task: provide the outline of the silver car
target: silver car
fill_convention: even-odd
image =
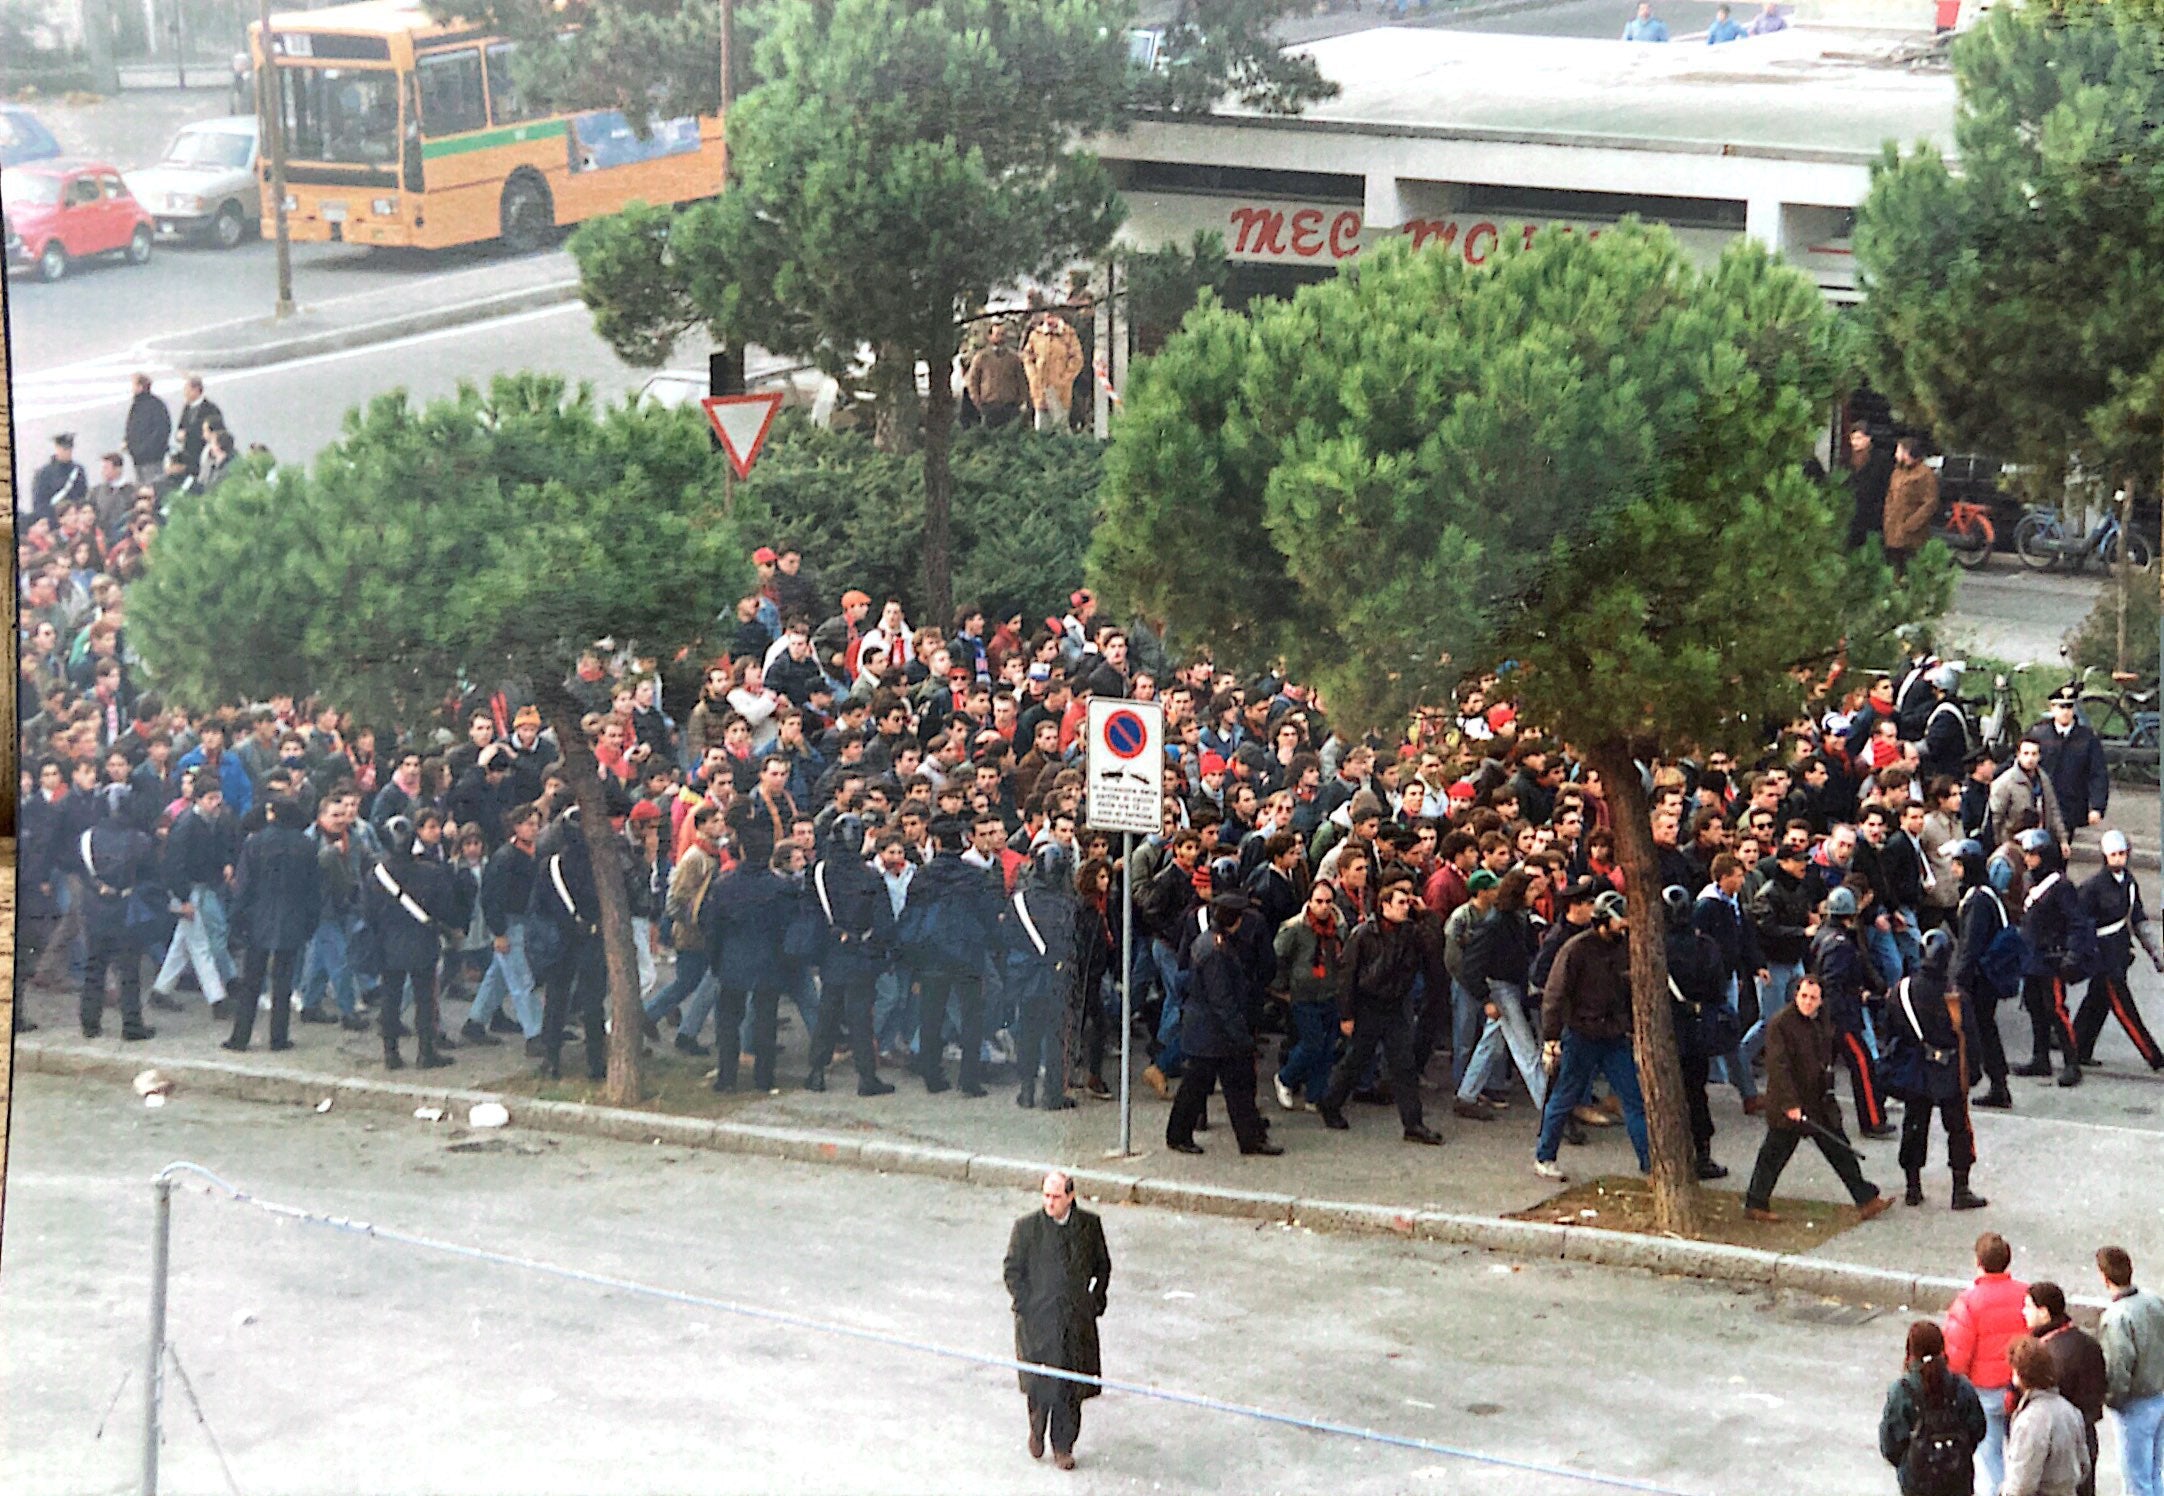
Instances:
[[[250,116],[233,116],[188,124],[174,138],[160,163],[125,175],[136,199],[154,216],[159,236],[207,240],[227,250],[259,235],[261,193],[257,180],[257,120]]]

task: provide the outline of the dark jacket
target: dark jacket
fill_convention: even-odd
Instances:
[[[508,935],[513,919],[524,917],[532,905],[538,866],[534,855],[507,841],[490,855],[482,871],[480,898],[486,926],[491,937]]]
[[[1404,1009],[1414,984],[1431,963],[1421,933],[1411,919],[1394,925],[1379,917],[1362,922],[1348,939],[1342,955],[1344,981],[1339,1000],[1340,1021],[1354,1019],[1362,1013],[1385,1014]]]
[[[1570,938],[1556,957],[1544,990],[1541,1028],[1544,1041],[1559,1041],[1567,1030],[1593,1040],[1612,1040],[1631,1032],[1632,1019],[1628,943],[1625,939],[1610,940],[1596,929],[1590,928]]]
[[[1278,970],[1284,978],[1293,1003],[1328,1003],[1334,1010],[1339,1003],[1343,980],[1343,958],[1344,940],[1342,921],[1333,911],[1339,933],[1331,940],[1323,940],[1308,923],[1304,911],[1281,923],[1273,940]]]
[[[149,835],[124,823],[108,820],[90,829],[90,859],[96,871],[85,879],[85,934],[94,944],[121,945],[128,941],[126,921],[129,891],[155,878],[156,846]]]
[[[2079,891],[2082,906],[2095,928],[2098,957],[2096,970],[2123,978],[2132,963],[2135,937],[2149,921],[2137,881],[2130,873],[2116,874],[2106,867],[2084,882]]]
[[[1895,987],[1887,1002],[1882,1040],[1883,1072],[1887,1091],[1906,1102],[1920,1104],[1958,1100],[1964,1092],[1960,1037],[1946,1005],[1946,979],[1921,970]]]
[[[1531,916],[1524,910],[1505,911],[1498,909],[1493,917],[1476,923],[1466,932],[1461,958],[1460,981],[1477,1001],[1486,1002],[1489,980],[1526,988],[1533,959],[1538,947],[1538,938]]]
[[[724,991],[738,992],[779,986],[781,941],[793,892],[789,879],[765,866],[746,864],[714,880],[701,907],[701,924],[716,981]]]
[[[1736,977],[1741,984],[1749,985],[1756,972],[1768,963],[1758,944],[1756,929],[1740,907],[1717,895],[1699,897],[1693,907],[1691,919],[1693,928],[1713,941],[1718,948],[1723,971]]]
[[[1037,1209],[1019,1220],[1012,1230],[1002,1269],[1015,1321],[1015,1359],[1092,1376],[1102,1373],[1096,1320],[1106,1311],[1111,1264],[1100,1218],[1075,1204],[1063,1225]],[[1056,1382],[1023,1371],[1017,1377],[1024,1393],[1043,1390],[1039,1384]],[[1100,1389],[1090,1384],[1057,1383],[1084,1398],[1096,1396]]]
[[[537,845],[529,914],[556,927],[564,936],[597,936],[601,909],[589,849],[577,818],[565,818],[548,827]]]
[[[917,870],[909,884],[903,918],[909,921],[911,909],[922,903],[929,908],[932,926],[938,933],[935,947],[912,953],[920,968],[967,976],[978,973],[998,938],[1005,891],[1000,872],[964,862],[959,854],[943,851]]]
[[[1959,1478],[1936,1487],[1923,1482],[1913,1468],[1912,1445],[1923,1418],[1922,1373],[1911,1369],[1889,1387],[1884,1401],[1879,1432],[1879,1446],[1885,1461],[1896,1466],[1901,1496],[1968,1496],[1973,1488],[1973,1455],[1986,1436],[1986,1420],[1981,1400],[1974,1386],[1957,1373],[1947,1371],[1945,1394],[1951,1405],[1946,1424],[1967,1450]]]
[[[2029,948],[2025,975],[2057,977],[2070,982],[2085,978],[2095,969],[2098,955],[2094,926],[2073,884],[2061,871],[2042,871],[2025,896],[2020,928]]]
[[[462,937],[472,916],[459,883],[443,865],[431,860],[399,857],[393,854],[371,870],[361,889],[363,919],[378,937],[382,969],[390,973],[432,969],[440,957],[445,939]],[[419,920],[407,906],[409,902],[421,911]],[[393,887],[405,894],[403,901]]]
[[[236,838],[231,818],[223,815],[213,822],[191,808],[174,823],[167,841],[164,879],[184,900],[191,889],[199,884],[221,889],[225,870],[234,864],[237,853]]]
[[[492,851],[505,840],[504,813],[520,802],[515,795],[514,776],[507,774],[492,786],[485,771],[476,765],[465,772],[452,787],[446,799],[446,814],[460,825],[479,825],[486,847]]]
[[[2089,814],[2107,809],[2110,785],[2107,761],[2102,744],[2093,730],[2077,721],[2068,733],[2061,735],[2053,723],[2042,723],[2025,734],[2028,740],[2038,743],[2042,751],[2040,768],[2055,790],[2059,807],[2070,833],[2087,823]]]
[[[2070,1321],[2062,1319],[2036,1336],[2051,1353],[2058,1373],[2058,1391],[2080,1411],[2088,1430],[2092,1463],[2096,1448],[2096,1428],[2103,1415],[2107,1382],[2106,1360],[2098,1340]]]
[[[1237,1058],[1251,1054],[1255,1045],[1248,1021],[1249,990],[1248,969],[1236,934],[1221,942],[1215,932],[1199,933],[1190,948],[1189,967],[1192,977],[1181,1011],[1181,1046],[1186,1053],[1197,1058]]]
[[[1924,896],[1924,879],[1927,869],[1926,856],[1921,847],[1903,832],[1896,829],[1889,837],[1880,859],[1886,883],[1886,899],[1889,910],[1914,910],[1921,906]]]
[[[160,471],[171,440],[172,420],[169,409],[161,397],[145,390],[131,399],[126,419],[124,445],[142,475]]]
[[[285,952],[305,946],[314,935],[322,912],[322,882],[315,848],[301,829],[273,824],[252,835],[243,847],[236,871],[236,889],[231,914],[248,947]]]
[[[1834,1031],[1824,1009],[1815,1018],[1807,1018],[1794,1003],[1783,1006],[1767,1026],[1765,1093],[1768,1126],[1787,1131],[1802,1130],[1786,1116],[1790,1110],[1800,1110],[1806,1120],[1837,1132],[1841,1129],[1841,1115],[1833,1090]]]
[[[1671,930],[1666,940],[1666,961],[1671,990],[1671,1012],[1680,1053],[1686,1056],[1709,1056],[1714,1050],[1714,1038],[1725,1013],[1726,984],[1733,970],[1715,938],[1695,929]]]
[[[894,954],[894,920],[891,903],[880,876],[851,851],[823,859],[808,880],[810,896],[823,912],[831,910],[828,950],[822,960],[822,971],[830,979],[886,965]]]
[[[1761,952],[1767,961],[1800,965],[1807,957],[1809,939],[1806,932],[1816,900],[1813,896],[1814,879],[1808,868],[1802,877],[1791,878],[1774,862],[1748,905],[1748,915]]]
[[[1958,937],[1953,968],[1953,985],[1969,1001],[1995,1001],[2013,998],[2018,993],[1993,990],[1983,975],[1983,959],[1993,940],[2011,924],[2012,916],[2000,894],[1980,884],[1967,890],[1957,908]]]
[[[1825,999],[1825,1013],[1836,1031],[1862,1034],[1866,997],[1885,989],[1868,958],[1855,929],[1828,920],[1813,939],[1809,970],[1818,977]]]

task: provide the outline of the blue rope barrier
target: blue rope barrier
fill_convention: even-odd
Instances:
[[[158,1172],[158,1181],[191,1174],[235,1202],[274,1216],[335,1231],[695,1307],[800,1330],[853,1339],[944,1359],[1091,1385],[1103,1389],[1316,1433],[1348,1438],[1496,1467],[1655,1496],[1697,1496],[1654,1482],[1476,1451],[1417,1437],[1241,1404],[1191,1392],[1076,1372],[989,1353],[945,1346],[899,1334],[705,1296],[452,1242],[441,1241],[366,1222],[260,1199],[192,1161],[175,1161]]]

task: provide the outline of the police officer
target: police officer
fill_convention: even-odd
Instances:
[[[142,955],[126,926],[128,900],[137,883],[151,874],[156,850],[149,836],[125,821],[110,815],[79,833],[76,846],[59,854],[78,857],[84,873],[85,906],[84,910],[85,960],[79,1012],[83,1036],[95,1039],[101,1032],[107,970],[117,966],[124,1041],[142,1041],[154,1037],[155,1030],[143,1024],[139,968]]]
[[[1860,903],[1854,889],[1842,885],[1829,892],[1825,907],[1826,919],[1811,945],[1812,970],[1819,979],[1832,1031],[1835,1055],[1849,1071],[1861,1133],[1868,1138],[1892,1137],[1894,1130],[1886,1120],[1866,1038],[1866,1002],[1872,995],[1884,993],[1884,984],[1871,965],[1857,930]]]
[[[1899,1158],[1906,1177],[1906,1204],[1917,1207],[1923,1203],[1922,1170],[1928,1151],[1928,1132],[1934,1110],[1939,1114],[1946,1135],[1948,1159],[1954,1183],[1952,1205],[1955,1210],[1977,1209],[1989,1203],[1969,1190],[1970,1173],[1975,1157],[1973,1135],[1966,1104],[1966,1062],[1959,1018],[1960,999],[1948,981],[1954,942],[1946,931],[1934,930],[1925,937],[1919,971],[1897,984],[1888,1006],[1889,1035],[1885,1066],[1888,1090],[1904,1102]]]
[[[1004,922],[1007,945],[1005,984],[1017,1001],[1020,1014],[1017,1105],[1052,1110],[1071,1109],[1076,1103],[1066,1093],[1069,1073],[1067,999],[1074,977],[1076,904],[1070,855],[1066,848],[1049,842],[1039,850],[1009,900],[1010,915]],[[1040,1103],[1039,1071],[1043,1071]]]
[[[541,1042],[544,1076],[561,1079],[561,1051],[570,1010],[576,1003],[584,1036],[589,1080],[606,1078],[605,962],[599,926],[599,895],[577,805],[573,806],[544,832],[536,847],[537,870],[534,878],[527,939],[535,977],[546,984]],[[538,943],[542,959],[532,959]]]
[[[1994,944],[2013,925],[2005,901],[2013,880],[2013,866],[2003,858],[1988,858],[1982,844],[1970,838],[1953,844],[1945,850],[1959,871],[1963,887],[1956,913],[1958,938],[1952,972],[1953,989],[1959,998],[1970,1055],[1969,1075],[1972,1082],[1979,1068],[1989,1087],[1985,1095],[1975,1098],[1975,1105],[1995,1109],[2009,1109],[2013,1102],[2007,1085],[2008,1069],[1997,1017],[1997,1004],[2017,993],[2004,989],[1991,972],[1996,963],[1988,959]]]
[[[814,1092],[826,1089],[825,1070],[845,1029],[858,1079],[859,1096],[890,1095],[896,1088],[878,1077],[872,1016],[878,978],[894,961],[894,916],[886,887],[864,859],[865,824],[860,816],[844,813],[832,822],[824,854],[809,879],[811,894],[827,924],[828,945],[820,960],[821,1000],[810,1048],[810,1067],[804,1087]]]
[[[2138,938],[2154,969],[2164,974],[2164,951],[2143,902],[2138,884],[2128,871],[2129,844],[2124,832],[2113,828],[2103,833],[2100,843],[2106,866],[2080,887],[2081,902],[2096,930],[2099,960],[2075,1019],[2074,1028],[2081,1064],[2093,1065],[2095,1046],[2108,1015],[2116,1015],[2140,1056],[2153,1072],[2164,1068],[2164,1057],[2136,1007],[2127,979],[2133,956],[2133,941]]]
[[[1964,710],[1956,696],[1961,682],[1961,670],[1951,662],[1934,667],[1925,677],[1932,701],[1922,725],[1919,767],[1924,775],[1959,779],[1970,748],[1968,724]]]
[[[317,928],[323,905],[322,874],[316,849],[303,830],[310,818],[300,801],[286,794],[267,801],[268,824],[249,837],[240,854],[233,907],[234,923],[242,934],[245,950],[241,979],[235,991],[233,1030],[222,1047],[244,1052],[250,1044],[259,997],[268,981],[271,1050],[289,1050],[290,996],[298,981],[300,956]]]
[[[2078,720],[2079,696],[2071,682],[2055,692],[2050,699],[2051,716],[2028,731],[2027,739],[2040,745],[2040,770],[2053,787],[2069,838],[2079,828],[2101,821],[2107,805],[2110,785],[2107,760],[2100,740],[2092,729]]]
[[[414,823],[403,815],[390,818],[382,828],[386,852],[362,884],[362,916],[377,938],[383,984],[379,992],[381,1026],[386,1070],[404,1068],[399,1048],[400,1014],[409,982],[413,993],[419,1069],[443,1068],[454,1062],[440,1052],[435,980],[445,938],[463,935],[472,914],[461,885],[444,865],[430,857],[417,855]]]
[[[1693,926],[1694,902],[1687,888],[1674,884],[1662,892],[1667,927],[1666,952],[1673,1018],[1698,1176],[1700,1180],[1725,1178],[1729,1171],[1714,1161],[1709,1148],[1715,1131],[1707,1098],[1709,1064],[1715,1045],[1723,1035],[1715,1032],[1716,1026],[1728,1027],[1726,993],[1730,969],[1718,942]]]
[[[2023,997],[2032,1027],[2032,1054],[2029,1062],[2012,1073],[2033,1077],[2051,1077],[2053,1047],[2063,1050],[2064,1066],[2057,1074],[2060,1087],[2076,1087],[2083,1081],[2078,1062],[2079,1048],[2066,998],[2066,983],[2085,979],[2096,966],[2096,929],[2072,883],[2065,877],[2061,848],[2042,827],[2021,833],[2017,841],[2030,875],[2020,927],[2028,948],[2023,980]]]

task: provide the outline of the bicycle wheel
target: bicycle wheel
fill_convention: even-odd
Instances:
[[[2150,546],[2142,536],[2121,531],[2113,536],[2104,548],[2104,561],[2115,568],[2120,562],[2120,545],[2125,542],[2129,561],[2135,570],[2145,572],[2149,570],[2153,559]]]
[[[2083,693],[2081,703],[2092,729],[2101,740],[2127,740],[2133,735],[2134,723],[2124,704],[2118,698],[2100,693]]]
[[[2056,565],[2060,558],[2056,546],[2059,536],[2058,521],[2031,513],[2023,516],[2016,526],[2013,539],[2014,547],[2024,565],[2035,570],[2047,570]]]
[[[1966,569],[1973,570],[1986,565],[1992,549],[1992,538],[1989,531],[1979,524],[1971,523],[1951,528],[1947,532],[1947,542],[1958,564]]]

